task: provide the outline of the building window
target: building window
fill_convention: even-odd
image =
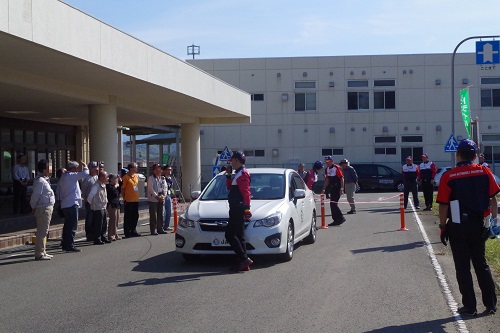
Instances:
[[[368,80],[348,80],[347,83],[347,87],[368,87]]]
[[[423,151],[423,147],[403,147],[405,148],[401,148],[401,163],[406,163],[406,159],[408,156],[412,156],[413,160],[414,163],[418,164],[422,162],[421,155],[422,157]]]
[[[395,91],[377,91],[375,92],[374,93],[374,109],[395,109]]]
[[[483,77],[485,78],[481,78],[481,83],[482,85],[491,84],[500,84],[500,77]]]
[[[500,89],[481,89],[481,107],[500,107]]]
[[[396,85],[394,79],[381,79],[377,80],[374,80],[374,87],[393,87]]]
[[[316,109],[316,93],[295,93],[295,111],[315,111]]]
[[[401,138],[401,142],[423,142],[423,137],[421,136],[402,136]]]
[[[254,101],[264,101],[264,94],[252,94],[251,96],[251,100]]]
[[[294,83],[295,85],[295,89],[301,90],[295,92],[295,111],[313,111],[317,110],[317,98],[315,89],[316,89],[316,81],[298,81]]]
[[[334,155],[338,155],[342,156],[344,154],[343,149],[344,148],[323,148],[322,151],[322,156]]]
[[[396,155],[396,148],[390,147],[386,148],[375,148],[375,149],[374,153],[377,155]]]
[[[369,93],[367,92],[348,92],[348,110],[356,110],[369,109]]]
[[[374,141],[376,143],[396,143],[396,136],[375,136]]]
[[[265,150],[255,150],[255,157],[264,157],[265,155]]]

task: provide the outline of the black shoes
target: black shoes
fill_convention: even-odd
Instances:
[[[496,313],[497,309],[497,307],[487,307],[485,311],[482,313],[485,315],[492,315]]]
[[[158,232],[154,231],[153,232],[152,230],[151,235],[158,235]]]
[[[472,309],[465,307],[461,307],[459,308],[458,308],[457,312],[462,315],[466,316],[473,317],[477,316],[477,311],[476,309]]]
[[[167,234],[167,232],[163,230],[161,230],[156,233],[158,234]]]
[[[105,243],[103,241],[99,240],[95,240],[94,243],[94,245],[102,245]]]
[[[346,213],[348,214],[356,214],[356,210],[351,210]]]
[[[337,220],[334,220],[333,222],[328,225],[330,226],[337,226],[343,224],[345,221],[346,223],[346,221],[345,217],[343,217]]]
[[[415,208],[416,209],[420,209],[420,206],[417,205]]]
[[[81,252],[81,250],[75,247],[71,247],[69,248],[63,248],[64,251],[69,252]]]

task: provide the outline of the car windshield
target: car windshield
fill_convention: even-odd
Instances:
[[[285,194],[285,178],[284,174],[262,174],[251,174],[251,186],[250,188],[252,196],[252,200],[271,200],[284,198]],[[226,179],[224,175],[219,175],[209,183],[206,189],[200,198],[200,200],[227,200],[229,191],[226,188]]]

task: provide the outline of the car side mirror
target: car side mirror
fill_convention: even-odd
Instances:
[[[202,191],[195,191],[191,192],[191,198],[194,200],[198,198],[200,196],[201,192]]]
[[[306,197],[306,191],[303,189],[295,189],[294,192],[294,198],[297,199],[302,199]]]

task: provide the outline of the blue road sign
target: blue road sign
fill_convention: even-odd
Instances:
[[[219,161],[227,161],[231,159],[231,153],[227,146],[226,146],[222,152],[219,157]]]
[[[218,173],[220,173],[221,166],[214,166],[212,167],[212,171],[213,175],[211,176],[215,177]]]
[[[445,143],[444,151],[447,152],[455,152],[457,151],[458,143],[453,134],[451,134],[451,135],[446,144]]]
[[[476,44],[476,64],[480,65],[487,64],[500,64],[500,41],[477,41]]]

